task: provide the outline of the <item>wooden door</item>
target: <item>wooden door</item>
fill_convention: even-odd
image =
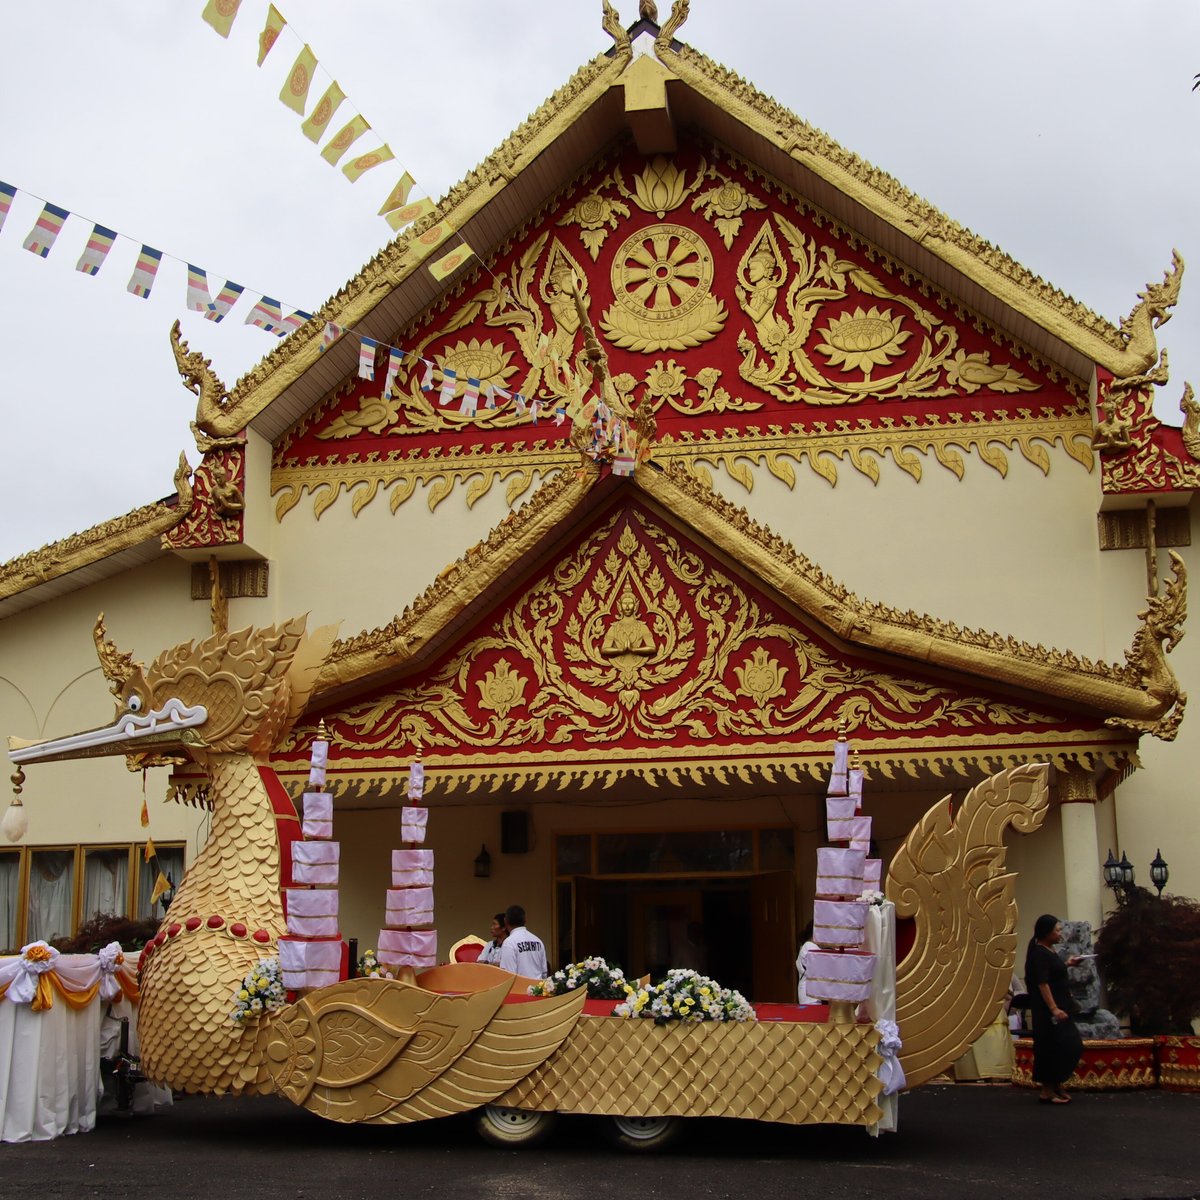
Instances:
[[[753,967],[753,1000],[782,1003],[794,1003],[796,999],[796,975],[794,963],[797,951],[793,875],[788,871],[762,873],[753,877],[751,892]]]

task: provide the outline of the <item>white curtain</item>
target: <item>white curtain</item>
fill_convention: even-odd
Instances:
[[[16,852],[0,853],[0,954],[7,951],[14,952],[20,948],[17,943],[17,926],[20,855]]]
[[[48,941],[58,937],[70,936],[74,931],[72,904],[75,851],[46,851],[32,852],[28,894],[28,921],[25,936],[27,942],[40,939]]]
[[[163,916],[161,903],[151,906],[150,899],[159,869],[171,880],[174,887],[178,887],[183,878],[184,868],[184,847],[156,847],[156,857],[148,864],[143,861],[143,856],[139,851],[139,880],[136,916],[140,919]]]
[[[84,867],[82,920],[86,922],[98,913],[122,916],[128,916],[128,886],[129,852],[127,848],[117,849],[97,849],[85,851]]]

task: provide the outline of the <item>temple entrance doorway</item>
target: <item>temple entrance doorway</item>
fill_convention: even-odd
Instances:
[[[573,877],[573,952],[578,958],[595,953],[621,965],[630,979],[648,974],[656,981],[672,967],[690,967],[742,992],[750,1001],[794,1001],[794,962],[796,951],[794,912],[794,879],[791,871],[767,871],[730,877],[713,876],[612,879],[581,876]]]

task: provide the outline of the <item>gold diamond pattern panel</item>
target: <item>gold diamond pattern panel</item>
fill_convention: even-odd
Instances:
[[[871,1125],[880,1120],[877,1035],[871,1026],[761,1022],[743,1023],[671,1023],[660,1027],[646,1019],[582,1018],[558,1053],[496,1101],[498,1105],[545,1111],[634,1116],[722,1116],[797,1124],[824,1123]]]

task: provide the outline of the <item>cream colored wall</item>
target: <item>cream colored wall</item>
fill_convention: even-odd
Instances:
[[[207,604],[190,600],[190,566],[177,559],[167,559],[124,573],[0,621],[0,734],[31,738],[55,737],[109,724],[114,714],[114,701],[98,665],[91,632],[98,613],[105,612],[109,637],[123,650],[148,663],[166,646],[211,632]],[[146,791],[151,819],[149,829],[141,828],[142,779],[126,770],[123,757],[30,765],[23,793],[30,827],[24,845],[139,841],[148,834],[157,840],[187,839],[190,857],[195,851],[200,811],[162,802],[168,773],[160,768],[147,773]]]

